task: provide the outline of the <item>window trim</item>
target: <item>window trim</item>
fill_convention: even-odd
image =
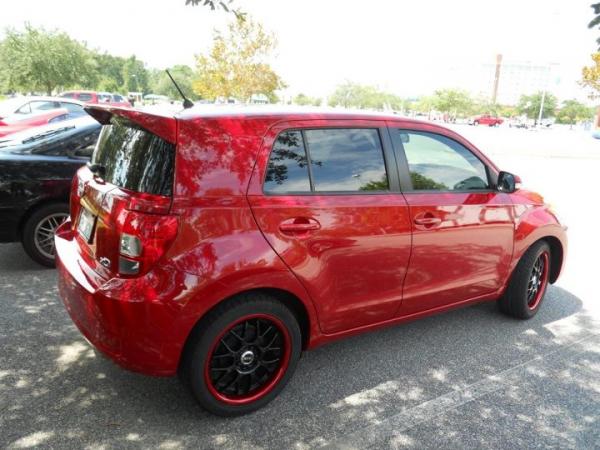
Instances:
[[[270,146],[263,173],[261,183],[261,191],[262,195],[270,197],[293,196],[318,196],[331,195],[335,196],[352,195],[383,195],[396,194],[400,192],[400,181],[398,177],[397,166],[396,160],[388,129],[385,125],[374,126],[364,125],[353,125],[350,123],[341,125],[333,125],[297,127],[284,128],[278,131]],[[382,191],[316,191],[314,186],[309,145],[305,135],[305,131],[318,130],[332,130],[334,129],[365,129],[376,130],[379,136],[381,147],[385,171],[387,176],[389,189]],[[271,192],[265,191],[265,182],[267,174],[269,161],[276,141],[281,134],[286,132],[299,131],[302,137],[307,159],[310,191],[297,191]]]
[[[408,128],[400,126],[388,125],[398,164],[398,169],[400,177],[400,182],[403,193],[420,194],[438,194],[442,193],[446,194],[451,193],[461,194],[470,193],[486,193],[497,192],[490,168],[481,158],[467,146],[448,135],[438,132],[413,128]],[[412,133],[435,135],[454,142],[462,147],[473,155],[476,159],[480,161],[484,168],[486,173],[487,182],[489,187],[485,189],[442,190],[418,190],[413,188],[408,161],[404,147],[399,135],[401,131]]]

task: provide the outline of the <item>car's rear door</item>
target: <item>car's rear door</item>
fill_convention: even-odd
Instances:
[[[510,196],[494,189],[494,170],[472,146],[457,135],[421,124],[389,122],[390,132],[398,160],[402,189],[409,207],[413,233],[413,249],[404,287],[401,315],[408,315],[492,294],[501,288],[507,274],[513,250],[514,221]]]
[[[407,204],[399,191],[396,165],[385,123],[377,121],[346,120],[336,121],[313,120],[278,124],[267,135],[251,181],[248,198],[257,222],[269,243],[304,285],[316,306],[323,332],[332,333],[394,318],[402,297],[402,286],[410,255],[411,239]]]

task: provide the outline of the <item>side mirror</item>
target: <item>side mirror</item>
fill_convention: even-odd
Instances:
[[[498,176],[497,186],[497,190],[502,192],[511,193],[515,192],[519,186],[517,185],[521,183],[521,179],[517,176],[505,171],[501,171]]]

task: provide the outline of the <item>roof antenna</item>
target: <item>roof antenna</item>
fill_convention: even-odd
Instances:
[[[194,103],[186,97],[168,70],[167,69],[165,70],[167,74],[183,99],[183,108],[186,109],[190,108],[194,106]]]

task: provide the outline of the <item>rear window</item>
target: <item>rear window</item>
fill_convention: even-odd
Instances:
[[[120,187],[138,192],[163,195],[172,195],[175,149],[174,145],[124,119],[112,117],[111,124],[103,126],[96,148],[91,161],[104,167],[104,173],[102,177],[105,181]]]

